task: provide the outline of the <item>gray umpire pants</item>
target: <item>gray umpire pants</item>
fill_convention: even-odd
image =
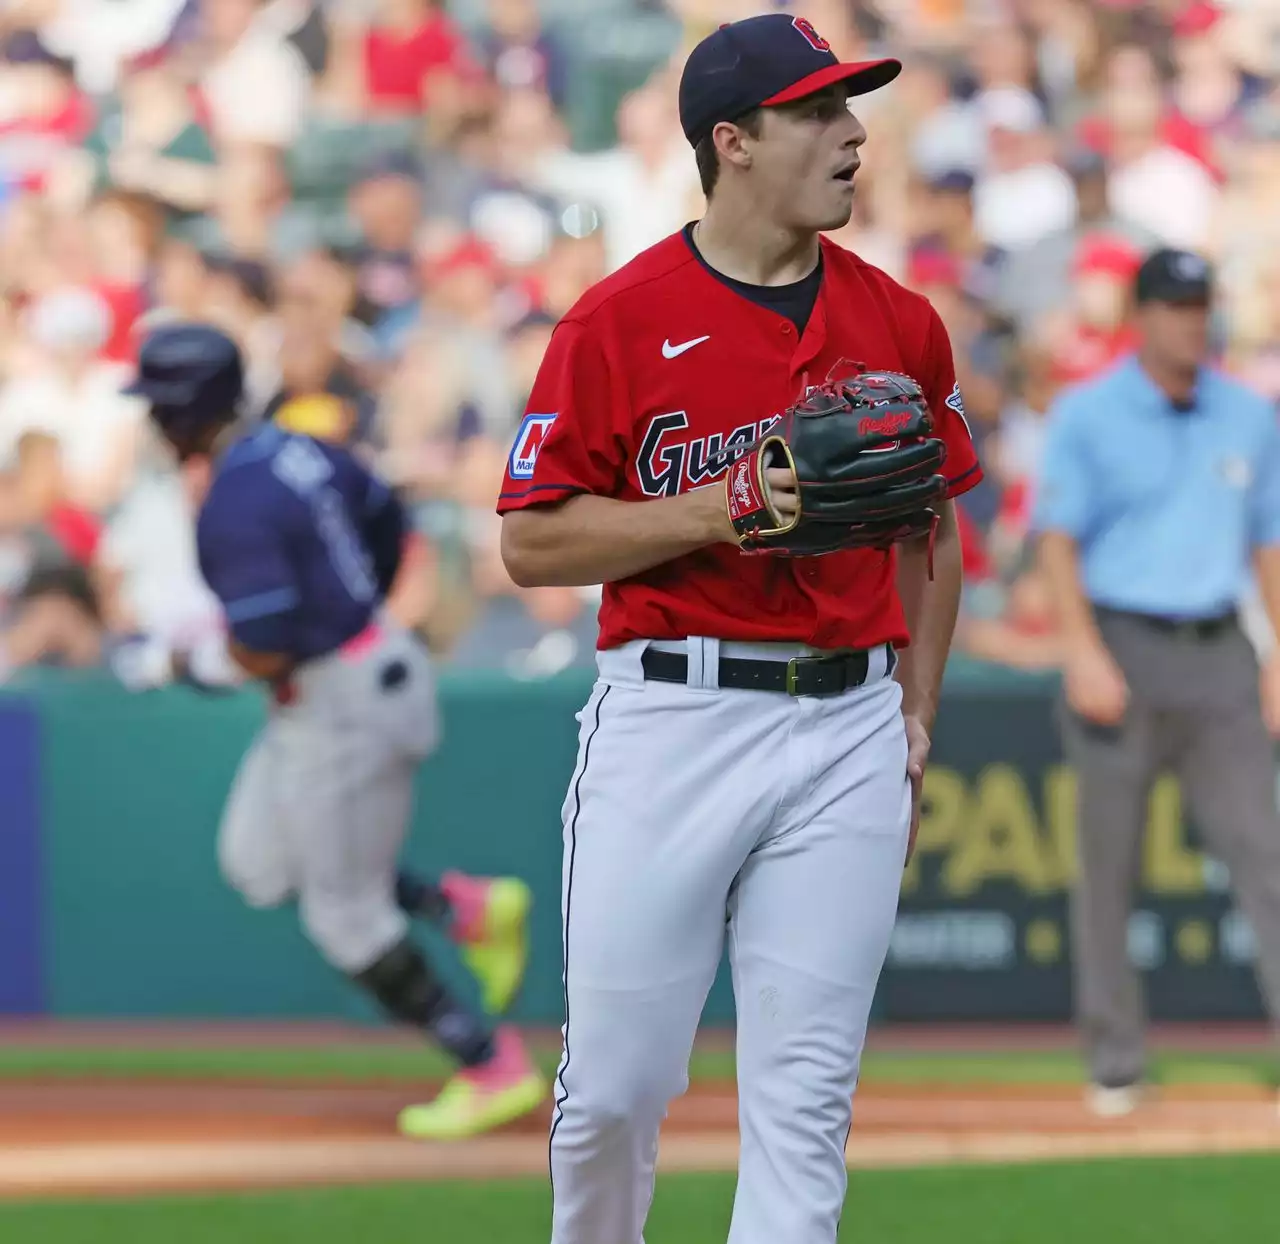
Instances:
[[[1261,717],[1256,655],[1234,620],[1207,634],[1162,629],[1137,616],[1100,611],[1097,618],[1103,639],[1123,671],[1131,693],[1126,718],[1115,728],[1084,722],[1063,705],[1061,711],[1065,754],[1077,772],[1079,873],[1071,904],[1076,1013],[1093,1082],[1112,1086],[1134,1082],[1145,1074],[1144,1009],[1139,976],[1127,955],[1127,927],[1137,885],[1150,790],[1159,771],[1170,769],[1180,778],[1186,803],[1212,854],[1228,867],[1236,899],[1256,935],[1260,987],[1273,1022],[1280,1019],[1280,815],[1277,811],[1275,755]]]

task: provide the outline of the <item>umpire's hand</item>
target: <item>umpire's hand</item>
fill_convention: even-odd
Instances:
[[[1128,706],[1129,692],[1124,675],[1107,648],[1099,642],[1078,647],[1068,654],[1064,672],[1064,680],[1067,702],[1072,711],[1087,721],[1104,726],[1119,725]]]
[[[1280,738],[1280,648],[1268,658],[1262,667],[1260,677],[1260,697],[1262,713],[1266,727],[1273,738]]]

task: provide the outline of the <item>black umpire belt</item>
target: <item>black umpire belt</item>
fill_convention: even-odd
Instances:
[[[780,660],[720,657],[718,664],[718,686],[728,688],[781,692],[795,697],[836,695],[866,684],[870,666],[870,653],[867,649]],[[688,682],[688,659],[685,654],[648,648],[642,654],[642,665],[646,679],[684,684]],[[887,671],[891,674],[897,661],[892,646],[887,646]]]
[[[1201,640],[1210,640],[1239,627],[1239,618],[1235,611],[1214,617],[1198,619],[1179,619],[1156,615],[1145,614],[1099,607],[1096,611],[1100,614],[1129,619],[1159,633],[1179,638]]]

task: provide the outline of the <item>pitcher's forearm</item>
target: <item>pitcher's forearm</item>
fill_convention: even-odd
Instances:
[[[637,503],[584,494],[554,506],[517,511],[504,515],[501,548],[506,570],[518,586],[586,586],[625,579],[712,544],[734,540],[721,483],[675,497]]]
[[[903,687],[903,713],[918,718],[931,730],[937,711],[943,676],[956,625],[963,578],[962,557],[953,504],[949,501],[942,512],[933,553],[933,575],[930,579],[928,546],[922,541],[898,546],[897,584],[911,639],[910,646],[899,653],[899,663],[895,676]]]

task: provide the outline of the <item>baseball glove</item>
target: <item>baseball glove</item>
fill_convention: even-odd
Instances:
[[[794,404],[731,466],[725,480],[729,514],[743,550],[809,557],[852,547],[888,548],[895,542],[933,533],[947,481],[939,472],[945,458],[945,444],[933,434],[933,420],[920,386],[910,377],[891,371],[860,371],[840,380],[829,380]],[[798,513],[784,518],[774,507],[765,474],[769,467],[789,467],[797,478]]]

